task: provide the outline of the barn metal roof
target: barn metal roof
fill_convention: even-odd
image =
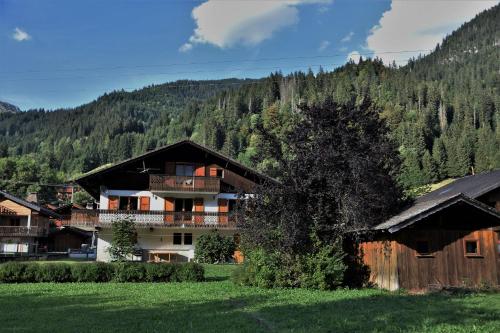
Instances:
[[[392,233],[397,231],[433,214],[459,202],[464,202],[499,218],[500,220],[500,214],[490,207],[475,199],[500,187],[500,169],[494,171],[461,178],[445,186],[416,199],[413,205],[386,221],[371,228],[374,230],[386,230]]]

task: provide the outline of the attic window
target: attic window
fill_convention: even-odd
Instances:
[[[464,248],[466,257],[467,256],[479,256],[480,254],[479,248],[479,244],[478,240],[465,240]]]
[[[416,243],[416,251],[418,256],[427,256],[431,255],[429,241],[425,240],[417,240]]]

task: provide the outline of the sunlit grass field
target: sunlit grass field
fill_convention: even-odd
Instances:
[[[236,286],[228,279],[234,265],[221,266],[206,266],[207,283],[128,283],[0,284],[0,332],[229,332],[465,332],[500,332],[500,294],[488,293],[452,295],[441,294],[417,295],[384,292],[376,289],[324,291],[298,290],[270,290]]]

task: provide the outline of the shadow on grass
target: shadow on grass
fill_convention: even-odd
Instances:
[[[132,295],[127,299],[98,292],[94,292],[73,296],[56,295],[43,291],[34,293],[22,293],[6,296],[0,294],[0,319],[2,332],[195,332],[372,332],[496,332],[500,326],[498,298],[481,300],[481,295],[453,297],[438,294],[422,295],[377,294],[364,296],[346,297],[334,300],[322,300],[320,296],[308,301],[297,295],[288,297],[293,291],[271,291],[260,294],[205,300],[201,297],[188,300],[171,300],[160,295],[151,295],[151,299],[142,298],[135,303]]]

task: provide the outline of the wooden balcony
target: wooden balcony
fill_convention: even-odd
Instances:
[[[47,229],[34,226],[29,227],[25,226],[0,226],[0,236],[13,236],[20,237],[24,236],[33,237],[42,237],[47,236]]]
[[[74,210],[68,225],[85,228],[104,227],[111,227],[113,221],[122,219],[129,218],[134,220],[137,228],[159,227],[174,227],[197,228],[221,228],[234,229],[237,225],[237,220],[235,215],[231,213],[207,212],[178,212],[156,211],[135,211],[113,210]]]
[[[220,192],[220,178],[216,177],[181,176],[157,175],[150,175],[149,182],[150,191],[154,192],[169,193],[196,193],[215,194]]]

